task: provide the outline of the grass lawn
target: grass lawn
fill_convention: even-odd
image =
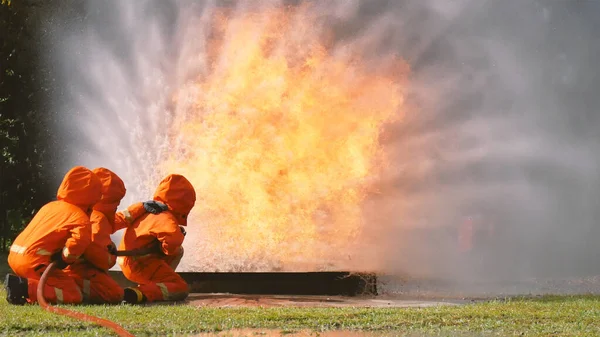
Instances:
[[[198,308],[190,306],[176,306],[172,305],[145,307],[124,305],[112,306],[78,306],[73,309],[118,322],[137,336],[191,335],[201,332],[246,328],[275,329],[294,331],[307,329],[315,331],[340,330],[396,331],[402,333],[455,335],[465,333],[483,335],[568,336],[600,336],[600,297],[580,296],[576,297],[547,297],[536,299],[517,299],[505,302],[492,302],[453,307],[442,307],[418,309],[305,308]],[[36,336],[105,336],[108,331],[86,323],[44,312],[37,306],[14,306],[7,304],[3,290],[0,294],[0,334],[11,336],[27,335]]]
[[[549,296],[533,299],[524,298],[451,307],[439,307],[418,309],[314,308],[202,308],[180,305],[171,305],[146,307],[125,305],[109,306],[76,306],[72,309],[116,321],[137,336],[154,336],[193,335],[201,332],[248,328],[275,329],[286,331],[311,330],[316,331],[339,330],[393,331],[399,334],[451,335],[493,335],[556,336],[600,336],[600,296]],[[39,306],[13,306],[6,303],[4,288],[0,292],[0,335],[13,336],[110,336],[109,331],[87,323],[45,312]],[[5,274],[7,268],[0,263],[0,277]]]

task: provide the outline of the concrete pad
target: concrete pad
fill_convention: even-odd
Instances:
[[[458,305],[470,302],[461,300],[406,299],[375,297],[354,297],[332,296],[312,296],[304,295],[300,296],[290,295],[249,295],[227,294],[198,294],[192,293],[186,301],[186,304],[203,307],[360,307],[383,308],[399,308],[426,307],[448,305]]]

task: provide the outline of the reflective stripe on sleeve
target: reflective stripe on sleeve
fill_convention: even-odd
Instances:
[[[125,218],[125,220],[129,223],[130,223],[134,220],[133,219],[130,212],[126,209],[121,212]]]
[[[38,255],[47,256],[51,256],[52,254],[52,252],[50,252],[42,248],[41,248],[36,252]]]
[[[64,260],[76,260],[79,256],[72,254],[68,248],[69,247],[64,247],[62,252]]]

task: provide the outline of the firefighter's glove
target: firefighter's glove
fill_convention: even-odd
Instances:
[[[68,265],[63,259],[63,257],[62,250],[59,251],[51,255],[51,261],[55,262],[55,266],[60,269],[65,269]]]
[[[114,255],[118,254],[117,253],[117,249],[115,245],[113,244],[108,245],[107,247],[109,254]]]
[[[164,211],[168,211],[168,206],[165,204],[161,202],[153,200],[149,201],[147,201],[142,203],[146,211],[153,214],[158,214]]]
[[[185,228],[183,226],[179,226],[180,229],[184,237],[185,237],[187,233],[186,232]]]

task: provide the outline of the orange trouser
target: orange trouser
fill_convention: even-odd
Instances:
[[[189,291],[187,283],[174,271],[176,267],[181,259],[181,255],[169,257],[161,257],[153,255],[144,257],[125,257],[120,260],[121,268],[125,277],[131,281],[139,284],[138,288],[146,297],[148,302],[161,301],[178,301],[187,298]]]
[[[123,290],[114,279],[111,278],[107,271],[101,270],[85,262],[77,263],[69,267],[66,271],[75,281],[82,291],[83,297],[83,301],[87,303],[100,304],[108,303],[115,304],[120,303],[123,299]]]
[[[53,304],[78,304],[82,302],[83,297],[80,289],[77,285],[74,279],[69,276],[64,270],[54,268],[49,274],[43,292],[46,301]],[[31,259],[28,255],[20,254],[10,253],[8,261],[11,268],[17,276],[23,277],[28,279],[28,303],[37,303],[37,287],[42,274],[46,268],[46,264],[35,263],[40,259]]]

